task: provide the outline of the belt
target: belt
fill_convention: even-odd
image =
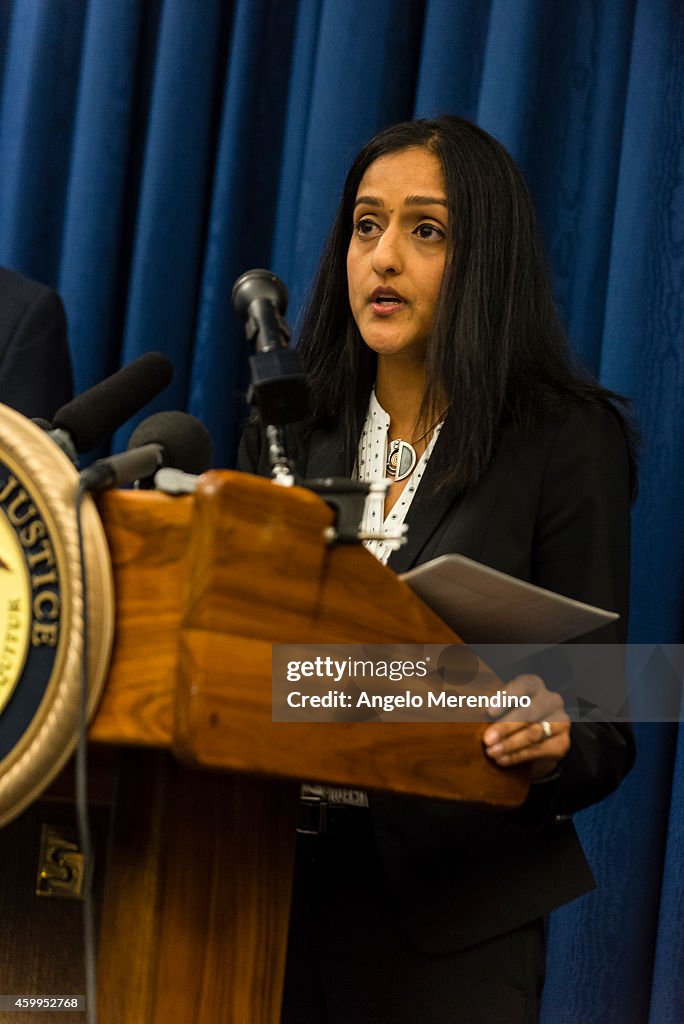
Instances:
[[[332,835],[350,835],[362,832],[367,832],[370,826],[370,812],[368,806],[337,803],[315,796],[304,795],[300,799],[298,824],[296,830],[297,834],[303,836]]]

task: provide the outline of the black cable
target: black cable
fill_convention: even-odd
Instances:
[[[76,497],[76,516],[81,567],[83,618],[83,637],[81,659],[81,681],[79,711],[78,738],[76,752],[76,803],[79,844],[83,856],[84,872],[83,923],[86,1009],[86,1024],[97,1024],[97,988],[95,918],[92,894],[92,845],[87,800],[87,737],[88,715],[88,653],[89,645],[86,567],[82,523],[82,500],[87,492],[80,481]]]

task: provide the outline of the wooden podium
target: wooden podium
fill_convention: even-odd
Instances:
[[[394,575],[361,546],[330,546],[324,537],[334,515],[314,493],[235,473],[214,471],[203,476],[194,497],[172,498],[156,492],[111,492],[98,500],[112,559],[116,596],[115,645],[106,689],[89,734],[93,744],[119,747],[121,766],[105,883],[98,961],[99,1014],[103,1024],[278,1024],[282,989],[299,784],[302,779],[354,787],[513,806],[527,793],[524,774],[498,771],[481,752],[482,723],[284,723],[271,721],[271,644],[276,643],[459,643],[458,638]]]

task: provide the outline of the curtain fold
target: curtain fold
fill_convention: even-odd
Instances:
[[[291,226],[287,240],[279,223],[277,256],[281,258],[295,312],[301,307],[340,198],[346,171],[355,153],[379,127],[411,117],[424,6],[416,0],[374,0],[371,10],[366,0],[328,0],[320,5],[302,4],[300,26],[304,47],[309,47],[308,72],[302,60],[297,68],[296,89],[288,114],[288,127],[292,134],[286,139],[285,166],[290,175],[281,185],[282,204],[292,210],[284,215]],[[314,46],[312,8],[320,6]]]
[[[214,114],[221,0],[205,0],[201,6],[202,17],[189,17],[186,0],[167,0],[163,7],[154,66],[154,78],[147,126],[131,259],[121,359],[126,362],[149,350],[160,350],[173,357],[176,372],[169,390],[151,408],[168,404],[184,409],[192,358],[192,344],[207,212],[207,192],[212,175]],[[122,444],[129,432],[128,425],[116,438]]]
[[[79,357],[73,360],[76,392],[117,369],[121,355],[118,337],[124,317],[120,310],[123,245],[127,234],[126,221],[131,211],[127,202],[126,187],[133,134],[136,68],[142,28],[141,9],[137,0],[123,0],[115,6],[108,0],[94,0],[88,6],[83,41],[83,53],[74,123],[74,136],[65,206],[64,228],[57,284],[70,312],[70,335],[72,350]]]
[[[654,4],[640,0],[635,21],[624,122],[601,351],[601,373],[606,382],[632,398],[644,439],[641,467],[642,490],[634,513],[633,614],[631,637],[637,643],[681,638],[684,627],[684,560],[681,556],[684,527],[684,419],[681,408],[684,391],[684,312],[681,289],[684,278],[684,191],[681,185],[684,127],[684,15],[681,5]]]
[[[641,492],[635,508],[631,640],[684,643],[684,308],[683,299],[684,7],[677,0],[205,0],[3,0],[0,11],[0,262],[59,287],[65,301],[78,391],[146,350],[161,349],[176,365],[174,384],[152,408],[186,408],[206,422],[214,439],[217,465],[230,465],[235,454],[248,348],[229,301],[233,281],[250,266],[270,266],[290,288],[289,320],[296,322],[341,193],[344,174],[355,151],[379,128],[411,116],[457,113],[476,120],[509,148],[524,172],[540,216],[559,308],[573,345],[602,382],[630,397],[643,434]],[[544,1024],[673,1024],[684,1019],[684,771],[684,735],[681,725],[640,725],[638,766],[611,799],[577,817],[599,883],[598,891],[552,915]],[[132,424],[116,434],[115,447],[125,446]]]
[[[429,117],[454,111],[471,120],[477,120],[478,107],[491,13],[491,0],[464,0],[460,3],[453,3],[449,0],[429,0],[426,10],[414,109],[414,117]]]
[[[14,267],[30,266],[35,277],[50,282],[58,278],[65,195],[70,165],[75,105],[81,59],[85,7],[79,4],[25,2],[11,7],[6,47],[0,114],[0,226],[2,232],[2,261]]]
[[[651,992],[649,1024],[677,1024],[681,1021],[684,1002],[684,858],[684,786],[675,784],[672,788],[668,819],[664,865],[658,921],[657,942]],[[678,739],[673,768],[673,779],[680,780],[684,777],[684,728],[680,725],[678,731]],[[684,702],[683,698],[681,717],[684,721]]]
[[[227,69],[218,136],[218,146],[203,264],[190,391],[189,411],[211,424],[218,465],[228,465],[236,446],[238,414],[245,390],[244,365],[247,346],[242,326],[231,309],[232,284],[243,271],[255,266],[269,266],[272,234],[279,174],[296,10],[275,0],[242,0],[236,6],[227,63]]]

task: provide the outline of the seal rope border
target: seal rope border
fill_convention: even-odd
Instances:
[[[79,480],[77,471],[65,455],[41,429],[17,412],[0,404],[0,458],[7,457],[7,464],[18,468],[17,477],[25,486],[46,524],[54,549],[59,572],[62,603],[59,638],[54,666],[43,697],[27,729],[0,764],[0,827],[13,819],[41,794],[63,767],[75,748],[78,736],[84,620],[83,589],[75,501]],[[82,517],[88,593],[88,716],[90,720],[103,691],[112,648],[114,631],[114,594],[111,564],[104,530],[92,497],[84,495]]]

